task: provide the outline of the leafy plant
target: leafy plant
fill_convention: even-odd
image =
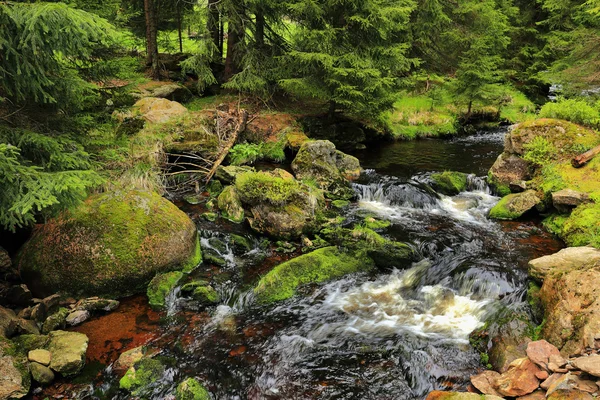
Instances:
[[[557,151],[557,150],[553,144],[543,137],[537,135],[531,142],[527,143],[523,146],[526,151],[524,157],[524,159],[538,165],[542,166],[548,164],[554,157]]]
[[[553,118],[562,119],[576,123],[592,127],[600,127],[600,108],[594,106],[582,99],[568,99],[560,98],[557,102],[545,104],[540,111],[540,117],[547,118]]]

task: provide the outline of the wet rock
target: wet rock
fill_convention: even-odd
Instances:
[[[432,391],[426,398],[426,400],[499,400],[503,398],[492,395],[482,395],[473,393],[459,392]]]
[[[52,354],[50,368],[54,371],[59,373],[64,376],[72,376],[78,374],[83,368],[85,364],[85,358],[88,345],[88,339],[86,335],[76,332],[54,331],[49,333],[49,341],[48,349]]]
[[[182,272],[175,271],[162,274],[160,274],[153,278],[147,289],[147,294],[150,306],[155,309],[162,309],[166,304],[166,298],[175,288],[180,283],[184,276]]]
[[[501,376],[498,372],[492,371],[485,371],[478,375],[470,377],[470,380],[473,386],[482,393],[501,397],[494,387],[497,379]]]
[[[215,178],[222,182],[225,185],[230,185],[235,183],[236,177],[240,174],[247,172],[257,172],[253,167],[243,166],[219,166],[215,174]]]
[[[32,237],[23,247],[19,259],[20,272],[34,294],[46,294],[60,291],[71,295],[102,296],[116,298],[145,291],[148,283],[156,274],[176,269],[190,270],[196,267],[201,259],[196,227],[188,216],[167,200],[155,193],[133,190],[119,190],[93,195],[76,209],[63,212],[57,217],[37,228]]]
[[[18,319],[15,313],[11,310],[7,308],[0,306],[0,338],[5,337],[3,338],[8,338],[12,336],[15,332],[17,325],[17,321]]]
[[[558,210],[562,212],[567,212],[572,209],[588,201],[589,201],[589,194],[577,191],[570,189],[564,189],[557,192],[552,193],[552,203],[554,207]]]
[[[119,358],[115,362],[113,365],[113,370],[119,374],[123,373],[128,370],[132,367],[138,362],[144,358],[150,358],[154,356],[160,352],[156,349],[144,346],[140,346],[129,350],[120,354]]]
[[[448,171],[444,171],[446,172],[432,174],[431,178],[433,182],[433,185],[437,192],[450,196],[456,195],[466,190],[468,183],[467,174],[458,172]]]
[[[139,115],[148,122],[155,123],[163,123],[169,121],[169,120],[186,114],[188,111],[184,106],[177,102],[161,98],[147,97],[136,102],[133,108],[135,114]]]
[[[541,335],[560,349],[563,355],[578,354],[586,347],[595,348],[597,342],[600,338],[600,251],[590,247],[564,249],[554,255],[542,257],[529,262],[529,270],[531,275],[544,281],[539,295],[545,310],[546,323]]]
[[[70,326],[75,326],[79,325],[84,322],[90,318],[90,312],[86,310],[75,310],[67,315],[65,322]]]
[[[572,364],[577,368],[593,376],[600,377],[600,355],[593,355],[585,357],[580,357],[572,360]]]
[[[43,365],[36,362],[31,362],[29,365],[30,371],[34,380],[42,385],[48,385],[54,381],[55,377],[54,372],[48,367]]]
[[[69,310],[65,308],[61,308],[55,313],[49,316],[43,324],[42,327],[42,333],[47,334],[52,331],[60,329],[64,329],[66,326],[66,319],[69,314]]]
[[[541,201],[537,196],[535,191],[529,190],[522,193],[511,194],[502,198],[490,211],[489,218],[504,220],[509,220],[516,219],[522,216],[522,215],[536,207]]]
[[[240,235],[232,234],[230,237],[230,242],[233,248],[233,252],[238,255],[241,255],[246,253],[252,251],[254,247],[250,239]]]
[[[348,180],[359,178],[361,169],[359,161],[354,157],[345,154],[336,150],[335,146],[332,142],[325,140],[319,140],[304,143],[300,149],[291,166],[297,178],[301,180],[307,179],[315,181],[321,189],[331,192],[335,197],[344,198],[350,198],[354,195],[348,187]]]
[[[508,190],[510,183],[515,182],[528,181],[531,177],[529,163],[521,158],[517,155],[504,152],[499,156],[493,165],[490,171],[490,183],[494,186],[505,186]]]
[[[220,296],[216,290],[209,285],[207,281],[195,281],[186,284],[181,288],[182,293],[186,294],[191,297],[202,305],[210,305],[217,304],[220,300]]]
[[[536,375],[539,371],[539,368],[527,358],[523,358],[515,360],[511,363],[507,371],[502,374],[496,381],[496,389],[502,396],[515,397],[522,396],[534,392],[539,386],[539,381]]]
[[[489,361],[494,369],[502,373],[506,371],[511,363],[517,359],[526,357],[526,350],[527,344],[532,341],[527,335],[529,327],[527,322],[519,318],[514,318],[498,327],[496,332],[491,335],[491,346],[488,352],[489,356]]]
[[[51,354],[48,350],[40,349],[36,349],[28,352],[28,360],[31,362],[35,362],[44,366],[49,366],[51,361]]]
[[[549,364],[551,361],[558,366],[563,366],[567,363],[562,357],[558,349],[553,345],[544,340],[539,340],[534,342],[530,342],[527,346],[526,353],[530,360],[540,367],[546,370],[549,370]]]
[[[33,296],[31,292],[25,284],[21,284],[19,285],[14,285],[10,287],[6,294],[6,298],[10,304],[22,306],[26,306],[30,304],[33,298]]]
[[[234,186],[227,186],[221,193],[218,198],[218,206],[221,211],[222,216],[230,221],[235,223],[239,223],[243,222],[245,216],[243,206]]]
[[[279,265],[261,278],[254,290],[258,302],[267,303],[283,300],[292,297],[299,286],[304,284],[321,282],[355,272],[368,270],[373,267],[373,261],[355,254],[345,253],[335,247],[325,247],[290,260]]]
[[[176,390],[176,400],[210,400],[211,398],[210,394],[197,380],[192,378],[188,378],[183,382],[179,384]]]
[[[76,310],[84,310],[92,312],[97,311],[111,312],[118,308],[120,304],[117,300],[97,298],[96,296],[92,298],[84,299],[76,304]]]
[[[119,384],[120,388],[128,391],[137,396],[140,393],[149,385],[159,380],[162,376],[165,370],[165,368],[160,361],[152,358],[143,358],[130,368],[129,368],[124,376],[120,379]]]
[[[190,90],[184,86],[177,84],[173,83],[160,86],[151,90],[149,97],[161,98],[166,99],[177,102],[186,102],[190,100],[193,96]]]

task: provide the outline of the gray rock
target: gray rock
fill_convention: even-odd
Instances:
[[[50,368],[64,376],[70,376],[78,374],[83,368],[85,364],[85,358],[88,345],[88,339],[86,335],[76,332],[54,331],[49,334],[50,338],[50,342],[48,348],[52,355],[52,359],[50,364]]]
[[[501,199],[490,211],[490,218],[505,220],[517,219],[527,212],[533,209],[541,203],[541,201],[537,196],[535,190],[529,190],[522,193],[511,194]]]
[[[572,209],[584,203],[589,201],[589,194],[569,189],[564,189],[557,192],[552,193],[552,201],[553,205],[557,210],[567,212]]]
[[[578,358],[572,361],[572,364],[577,368],[593,376],[600,377],[600,355],[590,355],[592,356]]]
[[[18,318],[16,322],[15,334],[36,334],[34,335],[40,334],[40,331],[37,325],[34,321],[26,319],[20,318]]]
[[[113,311],[118,308],[120,304],[118,300],[104,299],[95,297],[82,300],[76,305],[76,310],[84,310],[92,312],[95,311],[103,311],[108,312]]]
[[[76,310],[72,312],[66,317],[66,323],[70,326],[75,326],[80,324],[84,322],[88,319],[90,318],[90,312],[86,310]]]
[[[509,187],[512,193],[519,193],[523,192],[527,190],[527,185],[526,181],[514,181],[509,184]]]
[[[570,247],[561,250],[557,253],[532,260],[528,263],[530,275],[538,279],[543,279],[550,274],[563,274],[575,270],[591,267],[600,263],[600,250],[592,247]]]
[[[493,183],[496,184],[509,185],[512,182],[528,181],[531,177],[530,168],[529,163],[518,156],[514,154],[510,154],[505,152],[499,156],[489,172]]]
[[[246,172],[255,172],[254,168],[246,166],[219,166],[215,174],[215,178],[222,182],[225,185],[229,185],[235,182],[236,177],[240,174]]]
[[[190,90],[183,86],[174,83],[172,84],[163,85],[156,88],[151,91],[150,97],[163,98],[173,101],[180,102],[186,102],[190,100],[193,96]]]
[[[54,372],[49,368],[36,362],[30,362],[29,366],[32,376],[34,380],[42,385],[48,385],[54,381],[55,377]]]
[[[14,358],[10,356],[0,355],[0,400],[20,398],[24,397],[29,392],[29,387],[24,384],[22,375],[18,368]]]

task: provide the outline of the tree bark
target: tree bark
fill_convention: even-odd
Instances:
[[[147,61],[147,65],[151,66],[151,74],[154,79],[159,79],[160,77],[158,54],[157,33],[157,24],[154,0],[144,0],[144,6],[146,26],[146,39]]]
[[[222,41],[221,37],[220,20],[220,15],[218,7],[218,0],[208,0],[208,10],[207,29],[214,44],[219,50],[219,52],[222,56],[222,49],[221,45]]]
[[[597,155],[600,154],[600,146],[598,146],[572,159],[571,163],[574,168],[581,168]]]
[[[227,52],[225,62],[224,76],[223,78],[225,82],[229,81],[239,70],[238,61],[239,63],[239,47],[242,36],[241,32],[242,28],[238,25],[240,21],[234,21],[233,19],[229,21],[228,27]]]
[[[257,45],[257,47],[261,48],[264,47],[265,20],[264,13],[260,10],[256,12],[255,40]]]
[[[333,100],[332,99],[329,103],[328,117],[329,121],[333,122],[335,119],[335,114],[337,107],[337,103]]]
[[[178,3],[177,10],[177,21],[178,31],[179,49],[180,53],[183,53],[182,29],[182,14],[181,7]]]

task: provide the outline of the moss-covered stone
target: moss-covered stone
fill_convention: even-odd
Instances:
[[[48,317],[42,326],[42,333],[47,334],[52,331],[60,329],[64,329],[66,325],[66,319],[69,313],[69,310],[65,308],[60,308],[58,311]]]
[[[211,398],[210,394],[196,379],[192,378],[188,378],[183,382],[178,385],[176,392],[176,400],[210,400]]]
[[[218,214],[213,212],[206,212],[202,214],[202,218],[210,222],[215,222],[218,218]]]
[[[336,247],[326,247],[303,255],[279,265],[264,276],[258,283],[254,290],[257,300],[262,303],[269,303],[287,299],[293,296],[300,285],[327,281],[344,275],[361,271],[368,271],[374,267],[373,262],[368,257],[352,253],[346,253]]]
[[[586,204],[579,206],[567,217],[560,216],[552,218],[553,224],[553,228],[566,243],[570,246],[583,246],[590,245],[600,249],[600,204],[593,204]],[[548,226],[549,222],[545,224]]]
[[[0,398],[5,399],[15,399],[24,397],[29,391],[31,384],[31,378],[26,354],[19,350],[11,341],[0,336]]]
[[[221,193],[223,191],[223,187],[222,183],[218,180],[211,180],[209,184],[206,186],[206,190],[207,190],[211,197],[218,197]]]
[[[231,234],[230,237],[230,242],[233,247],[234,253],[238,254],[242,254],[251,251],[254,247],[251,241],[247,238],[241,235]]]
[[[511,194],[501,199],[490,211],[490,218],[505,220],[510,220],[518,218],[538,205],[541,201],[533,190],[530,190],[522,193]]]
[[[138,396],[151,384],[159,380],[165,372],[165,368],[161,362],[157,359],[151,358],[143,358],[127,371],[124,376],[120,379],[119,384],[120,388],[128,391],[134,395]]]
[[[372,217],[366,217],[364,221],[364,226],[369,229],[375,230],[379,230],[384,229],[390,226],[391,225],[390,221],[384,220],[379,220]]]
[[[74,296],[101,296],[116,298],[145,291],[147,284],[156,273],[198,265],[201,260],[198,245],[196,227],[189,217],[170,202],[155,193],[132,190],[118,190],[94,195],[76,209],[64,212],[59,216],[38,227],[31,238],[23,247],[17,260],[22,276],[35,295],[42,297],[61,291]]]
[[[221,299],[219,295],[213,287],[207,285],[205,286],[199,286],[195,288],[191,294],[192,298],[197,301],[204,305],[210,305],[219,303]]]
[[[222,213],[223,217],[235,223],[240,223],[244,221],[245,215],[241,200],[234,186],[226,186],[222,191],[218,198],[218,206]]]
[[[466,190],[468,183],[467,174],[458,172],[450,171],[443,171],[445,172],[432,174],[431,177],[434,186],[437,191],[443,194],[451,196],[455,195]]]
[[[165,307],[166,298],[174,289],[184,277],[184,273],[177,271],[156,275],[147,287],[147,294],[150,306],[155,309],[159,309]]]
[[[49,338],[47,335],[25,334],[16,337],[12,339],[18,350],[26,355],[30,351],[38,349],[46,349],[49,342]]]
[[[58,331],[52,331],[49,335],[50,342],[47,349],[52,353],[50,368],[54,371],[59,373],[63,376],[70,376],[77,375],[85,367],[86,354],[89,340],[85,334],[74,332]]]
[[[236,190],[243,204],[247,205],[253,217],[248,217],[251,227],[255,230],[275,237],[288,238],[297,238],[305,231],[310,229],[315,220],[315,215],[323,208],[324,200],[322,192],[294,179],[284,178],[265,172],[245,173],[238,175],[235,185]]]
[[[335,208],[340,210],[348,208],[350,204],[350,201],[346,200],[335,200],[331,202],[331,205]]]

